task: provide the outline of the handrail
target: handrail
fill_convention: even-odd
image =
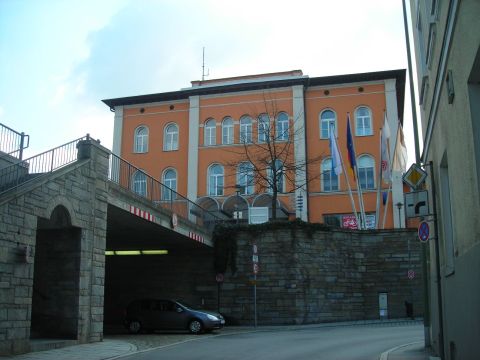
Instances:
[[[27,135],[23,132],[18,132],[11,128],[1,123],[0,124],[0,151],[12,156],[22,161],[23,154],[23,150],[29,147],[29,135]]]
[[[39,176],[46,173],[50,173],[77,160],[77,145],[79,141],[85,140],[90,138],[88,134],[86,136],[72,141],[24,160],[19,161],[6,167],[0,169],[0,194],[26,183]]]
[[[109,180],[121,186],[121,187],[131,191],[151,201],[155,206],[167,209],[174,213],[179,217],[202,226],[211,232],[216,222],[224,220],[217,214],[211,211],[205,209],[154,178],[141,169],[131,164],[127,161],[112,153],[110,156],[109,175]]]

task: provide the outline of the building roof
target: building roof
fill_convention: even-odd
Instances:
[[[143,104],[168,101],[189,99],[189,96],[222,94],[226,93],[267,89],[271,89],[298,85],[302,85],[306,87],[315,86],[336,85],[352,83],[357,83],[390,79],[396,79],[396,86],[398,113],[401,123],[403,123],[403,117],[406,69],[400,69],[398,70],[392,70],[375,72],[316,77],[311,78],[302,74],[301,70],[295,70],[278,73],[233,77],[234,78],[215,79],[203,81],[192,81],[192,87],[186,88],[176,91],[142,95],[101,100],[113,111],[116,106]]]

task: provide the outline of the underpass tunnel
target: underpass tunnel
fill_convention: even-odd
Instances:
[[[213,248],[182,235],[171,229],[163,227],[109,204],[107,219],[107,233],[105,267],[104,309],[104,332],[108,333],[118,331],[123,325],[124,313],[128,304],[135,299],[149,298],[183,300],[197,307],[215,310],[217,305],[217,289],[213,264]]]
[[[53,211],[50,219],[39,218],[37,228],[32,302],[31,325],[30,334],[31,338],[47,338],[78,339],[79,293],[81,228],[72,227],[69,212],[62,206],[57,206]]]

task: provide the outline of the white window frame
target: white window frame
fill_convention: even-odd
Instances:
[[[145,197],[147,196],[147,177],[146,173],[142,170],[138,170],[133,174],[132,189],[136,194]]]
[[[134,153],[144,153],[148,152],[148,144],[149,130],[147,126],[143,125],[141,125],[135,129],[134,136]]]
[[[176,198],[177,186],[177,173],[175,169],[173,168],[168,168],[164,170],[162,177],[162,182],[164,186],[162,188],[162,200],[172,200]],[[172,174],[170,173],[174,173],[174,177],[167,178],[167,175]],[[170,191],[170,189],[174,191],[174,192]]]
[[[245,115],[240,118],[240,142],[243,143],[252,143],[252,127],[253,121],[251,117],[247,115]]]
[[[260,114],[257,120],[257,124],[258,142],[261,143],[265,143],[268,141],[269,133],[270,121],[270,117],[265,113],[261,114]]]
[[[238,165],[237,170],[237,184],[242,186],[240,194],[244,195],[252,195],[254,192],[254,169],[253,165],[249,162],[243,162]],[[241,168],[245,167],[247,166],[249,167],[248,171]]]
[[[163,150],[166,151],[173,151],[178,150],[178,146],[179,134],[178,125],[175,123],[170,123],[165,126],[164,131],[164,139]]]
[[[322,191],[325,192],[332,192],[339,191],[340,187],[340,178],[335,173],[332,168],[332,159],[333,158],[329,157],[323,160],[321,164],[321,181]],[[334,176],[337,180],[337,187],[333,189],[332,182]],[[325,182],[327,178],[330,185],[331,186],[327,189]]]
[[[204,145],[207,146],[212,146],[216,145],[216,123],[215,119],[209,119],[205,122],[204,129]]]
[[[373,134],[373,129],[372,112],[370,108],[366,106],[363,105],[358,107],[355,111],[355,134],[360,137],[363,136],[372,136]],[[363,115],[359,115],[359,111],[364,109],[368,112],[368,116]],[[366,126],[366,123],[368,123],[368,126]]]
[[[207,173],[208,178],[207,181],[207,192],[208,196],[223,196],[224,192],[224,169],[222,165],[217,163],[209,166]],[[216,168],[221,169],[221,173],[212,173]]]
[[[333,125],[335,133],[336,136],[337,134],[337,116],[335,112],[331,109],[325,109],[320,113],[319,117],[320,133],[320,139],[329,139],[330,135],[331,127]],[[331,112],[333,115],[333,119],[332,117],[328,118],[324,118],[324,114],[328,112]],[[327,132],[325,137],[324,131],[324,127],[323,124],[326,123],[327,128],[326,132]]]
[[[284,112],[280,112],[277,116],[276,123],[276,140],[279,141],[288,141],[289,137],[289,116],[288,114]]]
[[[230,117],[225,117],[222,122],[222,144],[226,145],[233,144],[234,142],[234,123],[232,118]]]
[[[375,189],[376,182],[375,175],[375,161],[374,157],[368,154],[363,154],[357,158],[357,160],[359,184],[362,190],[370,190]],[[373,185],[372,187],[368,187],[369,180],[368,173],[365,173],[365,175],[360,173],[360,171],[366,169],[371,169],[371,172],[373,180]],[[371,161],[371,166],[362,166],[362,163],[361,165],[363,159],[367,159]],[[366,177],[365,178],[365,186],[362,186],[362,176]]]
[[[281,171],[281,189],[277,189],[277,193],[285,193],[286,191],[286,181],[285,168],[284,163],[280,160],[278,159],[274,161],[281,163],[281,170],[277,169],[277,173]],[[267,170],[267,173],[270,180],[271,178],[273,183],[273,176],[271,167],[269,166]],[[270,183],[267,191],[269,194],[273,193],[273,189]]]

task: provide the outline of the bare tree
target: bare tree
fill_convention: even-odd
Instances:
[[[295,141],[304,134],[304,128],[300,118],[303,114],[297,118],[291,119],[286,112],[279,109],[276,99],[267,99],[264,93],[263,109],[259,111],[253,111],[251,120],[255,119],[257,123],[257,131],[254,131],[253,120],[250,125],[240,123],[240,138],[241,146],[227,150],[237,155],[225,165],[231,169],[233,173],[240,177],[242,187],[255,187],[257,191],[270,193],[272,197],[271,207],[272,211],[272,219],[276,219],[278,193],[294,193],[297,189],[305,187],[309,181],[320,178],[320,170],[307,174],[308,165],[318,164],[324,157],[322,153],[312,158],[300,161],[294,157]],[[303,181],[298,181],[296,175],[303,172]]]

